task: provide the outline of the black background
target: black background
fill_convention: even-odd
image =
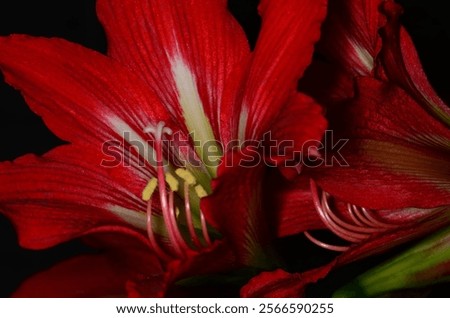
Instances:
[[[103,31],[95,16],[95,0],[73,0],[55,1],[45,0],[35,1],[16,0],[12,1],[0,1],[0,35],[7,35],[13,33],[20,33],[38,36],[61,37],[105,53],[106,43]],[[401,0],[406,10],[402,20],[412,36],[431,82],[440,95],[446,100],[450,101],[450,21],[445,1]],[[45,126],[40,119],[29,110],[19,93],[4,83],[0,75],[0,161],[10,160],[27,153],[42,154],[61,143]],[[9,221],[0,215],[0,296],[4,297],[9,295],[23,279],[40,270],[47,268],[58,261],[78,252],[83,248],[76,242],[68,243],[46,251],[29,251],[18,248],[16,235]],[[251,41],[254,42],[260,22],[256,12],[257,0],[234,0],[228,2],[235,15],[245,28]],[[312,296],[327,296],[332,285],[324,283],[310,292]],[[289,239],[282,243],[286,246],[298,244],[295,240]],[[445,295],[434,291],[427,295],[438,296]],[[365,265],[357,265],[362,269]]]

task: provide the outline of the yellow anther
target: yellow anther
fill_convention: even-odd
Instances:
[[[157,180],[156,178],[152,178],[148,183],[144,189],[142,193],[142,199],[145,201],[149,201],[155,190],[157,186]]]
[[[196,178],[195,178],[191,172],[187,170],[182,168],[179,168],[174,172],[189,185],[195,185],[197,182]]]
[[[165,179],[169,186],[172,191],[174,192],[178,191],[179,187],[179,183],[178,180],[170,173],[168,171],[165,175]]]
[[[199,184],[194,188],[194,189],[198,197],[201,198],[206,197],[208,195],[204,188]]]

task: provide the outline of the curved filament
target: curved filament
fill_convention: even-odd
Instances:
[[[205,219],[203,213],[201,213],[200,216],[201,220],[202,232],[204,239],[208,246],[212,244],[207,228],[206,220]]]
[[[341,252],[347,251],[349,247],[347,246],[339,246],[326,243],[323,242],[319,240],[312,236],[309,232],[305,231],[304,234],[310,241],[322,248],[334,251]]]
[[[369,211],[367,209],[363,208],[361,208],[361,209],[363,213],[366,217],[368,219],[373,222],[373,223],[381,228],[387,228],[385,229],[395,228],[396,226],[397,225],[385,223],[377,220],[372,216],[371,216]]]
[[[190,236],[193,242],[196,247],[200,247],[202,246],[200,241],[199,240],[195,231],[195,226],[194,228],[192,213],[190,205],[189,194],[189,184],[185,181],[184,188],[185,209],[186,216],[186,220]]]
[[[152,215],[152,199],[150,199],[147,204],[147,232],[150,243],[152,247],[155,252],[161,259],[165,260],[169,260],[170,256],[168,255],[162,250],[157,241],[153,230]]]
[[[190,193],[189,188],[192,184],[186,181],[184,183],[184,206],[186,217],[186,224],[188,231],[188,237],[191,242],[187,242],[179,229],[178,210],[175,204],[175,192],[178,191],[178,180],[166,171],[163,153],[163,138],[165,134],[171,135],[172,131],[168,128],[164,126],[164,122],[159,122],[156,127],[148,127],[144,131],[153,135],[155,142],[154,150],[156,154],[156,180],[153,179],[158,189],[162,217],[167,230],[167,234],[169,243],[173,250],[174,256],[180,258],[184,257],[188,251],[193,249],[190,245],[197,249],[204,248],[195,230],[190,202]],[[153,229],[152,216],[152,199],[149,198],[147,206],[147,229],[149,240],[157,255],[164,259],[170,258],[169,254],[165,252],[158,242]],[[211,246],[211,240],[207,228],[207,224],[201,211],[199,211],[203,236],[207,246]],[[166,182],[170,185],[170,191],[166,187]],[[169,175],[170,179],[166,176]]]
[[[330,203],[331,197],[328,193],[322,190],[320,194],[316,183],[311,179],[310,183],[311,187],[311,191],[315,208],[320,217],[329,230],[342,239],[351,243],[359,243],[367,239],[373,234],[382,232],[396,227],[396,225],[388,224],[377,220],[368,209],[349,204],[346,205],[348,214],[351,220],[345,220],[340,216],[338,212],[333,211],[333,208]],[[335,251],[346,251],[350,246],[339,246],[325,243],[315,238],[308,232],[304,232],[305,236],[313,243],[323,248]]]

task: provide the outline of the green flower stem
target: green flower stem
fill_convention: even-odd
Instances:
[[[374,268],[359,276],[352,282],[336,291],[333,296],[336,297],[371,297],[381,295],[387,292],[403,289],[423,287],[429,285],[446,281],[450,281],[450,227],[430,236],[413,247],[381,265]]]

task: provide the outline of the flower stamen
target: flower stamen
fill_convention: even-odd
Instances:
[[[165,260],[169,260],[170,256],[165,253],[161,248],[157,242],[153,229],[152,216],[152,200],[151,197],[148,201],[147,206],[147,232],[150,243],[152,247],[155,252],[161,259]],[[155,180],[157,179],[153,179],[151,180]]]
[[[204,213],[200,214],[201,222],[202,231],[203,237],[208,246],[210,246],[212,244],[208,231],[206,221],[203,214]]]
[[[202,246],[196,234],[195,229],[193,223],[192,211],[191,210],[189,196],[189,183],[185,181],[184,188],[184,193],[185,201],[184,199],[185,207],[186,219],[189,232],[191,238],[192,238],[193,242],[196,247],[200,247]]]
[[[370,226],[371,224],[367,222],[364,218],[359,212],[358,207],[355,206],[350,204],[347,204],[347,210],[349,213],[349,215],[354,223],[360,226]]]
[[[346,209],[350,218],[350,220],[345,220],[337,214],[340,212],[334,212],[330,204],[331,198],[330,194],[322,190],[319,196],[319,189],[313,180],[311,180],[311,191],[315,207],[320,217],[329,230],[342,239],[352,243],[359,243],[368,239],[371,235],[385,231],[396,227],[396,225],[384,223],[372,216],[370,211],[365,208],[349,204],[346,205]],[[346,251],[350,246],[341,246],[325,243],[315,238],[308,232],[304,232],[305,236],[313,243],[323,248],[335,251]],[[352,223],[348,223],[351,219]]]
[[[326,249],[339,252],[343,252],[347,250],[349,248],[346,246],[339,246],[326,243],[323,242],[319,240],[314,237],[307,231],[305,231],[304,234],[309,240],[318,246],[323,248]]]
[[[198,198],[200,199],[207,196],[208,194],[202,185],[198,184],[194,176],[188,170],[180,168],[176,170],[176,174],[185,181],[185,196],[186,216],[188,220],[188,225],[191,237],[196,245],[196,241],[200,243],[194,229],[191,210],[190,211],[189,192],[189,186],[194,187],[194,190]],[[202,212],[200,210],[200,219],[203,238],[207,246],[210,246],[212,243],[208,231],[206,221]]]
[[[164,135],[171,135],[173,131],[164,126],[164,122],[160,122],[156,127],[148,127],[144,131],[152,134],[155,141],[156,165],[156,177],[150,180],[142,193],[142,199],[147,202],[147,231],[150,242],[156,253],[164,259],[171,258],[170,254],[178,258],[183,258],[190,249],[196,250],[210,246],[211,242],[205,218],[199,208],[200,199],[208,195],[207,191],[197,181],[193,174],[185,168],[177,168],[172,175],[173,168],[171,168],[169,163],[164,163],[163,152],[163,139]],[[152,208],[152,197],[157,187],[160,201],[161,214],[167,231],[163,233],[159,232],[160,235],[167,236],[168,241],[172,249],[172,253],[166,253],[156,238],[152,215],[155,213]],[[184,201],[184,204],[178,208],[176,199],[181,197]],[[201,229],[204,243],[203,244],[197,233]],[[194,221],[194,216],[198,218],[197,225],[197,231]],[[184,226],[188,229],[182,233],[180,226]],[[179,216],[185,212],[185,222]],[[191,201],[196,203],[193,211]],[[180,191],[180,181],[182,185],[182,191]]]
[[[373,216],[371,216],[369,211],[365,208],[361,208],[362,211],[364,216],[376,226],[380,227],[381,228],[389,229],[396,228],[397,226],[393,224],[391,224],[385,223],[375,219]]]
[[[170,223],[171,230],[173,231],[173,237],[175,238],[177,246],[180,250],[181,252],[181,256],[184,255],[183,249],[184,250],[190,249],[182,237],[177,222],[177,214],[175,210],[176,210],[174,204],[174,192],[170,190],[169,195],[169,213],[171,225]]]

